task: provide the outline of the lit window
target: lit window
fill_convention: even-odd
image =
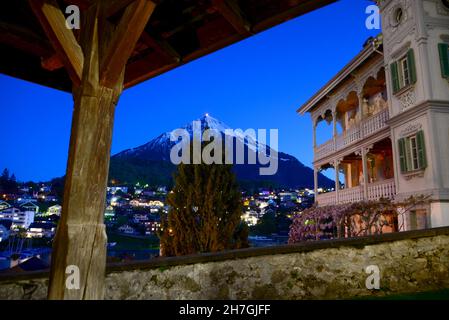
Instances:
[[[410,85],[410,75],[408,61],[407,57],[404,57],[400,62],[400,72],[399,72],[401,87],[405,87],[409,85]]]
[[[418,149],[417,146],[416,136],[414,136],[409,138],[411,154],[411,158],[412,170],[416,170],[419,169]]]

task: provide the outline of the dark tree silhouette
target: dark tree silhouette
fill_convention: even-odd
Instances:
[[[166,199],[170,207],[168,214],[162,218],[162,229],[160,233],[161,245],[161,255],[168,256],[175,256],[207,252],[214,252],[228,249],[239,248],[247,246],[247,236],[248,232],[246,227],[239,224],[242,211],[241,196],[231,165],[209,164],[180,164],[175,175],[175,186]]]

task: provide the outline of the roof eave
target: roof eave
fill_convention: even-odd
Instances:
[[[329,81],[314,95],[304,104],[299,108],[295,111],[301,115],[303,115],[309,111],[321,100],[326,97],[329,93],[333,89],[342,81],[348,76],[359,66],[376,51],[372,46],[368,45],[356,56],[340,71]]]

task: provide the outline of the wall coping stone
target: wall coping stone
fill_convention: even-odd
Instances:
[[[443,235],[449,235],[449,226],[429,229],[399,232],[369,236],[350,238],[300,242],[302,243],[275,246],[250,248],[192,255],[175,257],[163,257],[155,258],[150,260],[108,264],[106,270],[106,274],[127,271],[174,267],[175,266],[214,262],[239,259],[269,255],[276,255],[307,252],[331,248],[348,247],[362,248],[369,245],[405,240],[411,240],[420,238],[433,237]],[[0,272],[0,283],[9,283],[26,280],[49,279],[49,269],[44,271],[24,272],[20,273]]]

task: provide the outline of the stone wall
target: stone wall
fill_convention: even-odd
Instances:
[[[212,254],[171,258],[162,258],[143,263],[113,265],[108,267],[106,282],[106,299],[339,299],[372,296],[381,296],[438,290],[449,287],[449,227],[428,230],[396,233],[379,236],[345,240],[334,240],[266,248],[255,248]],[[48,273],[37,273],[33,274],[0,275],[0,299],[45,299],[48,282]],[[368,276],[364,271],[368,265],[377,265],[380,270],[380,290],[367,290],[365,283]]]

